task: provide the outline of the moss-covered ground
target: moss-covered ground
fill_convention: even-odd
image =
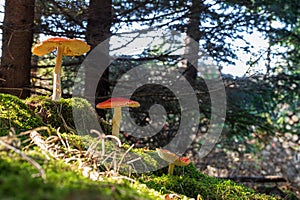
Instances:
[[[180,199],[279,199],[281,198],[256,193],[252,190],[229,180],[222,180],[207,176],[198,171],[193,164],[183,167],[176,168],[173,176],[166,174],[166,168],[151,172],[139,174],[124,171],[119,173],[119,177],[109,176],[107,172],[112,170],[106,165],[97,165],[102,176],[95,181],[83,176],[82,171],[85,161],[90,162],[83,152],[90,147],[86,145],[87,138],[77,134],[73,119],[72,108],[77,105],[76,110],[84,115],[92,109],[86,101],[78,98],[70,99],[63,99],[58,102],[52,102],[50,98],[37,96],[22,100],[10,95],[0,94],[0,199],[12,199],[16,200],[27,199],[91,199],[118,199],[165,199],[165,195],[175,193],[180,195]],[[57,156],[52,157],[40,148],[44,145],[34,145],[26,132],[41,127],[48,127],[40,132],[45,140],[54,141],[51,147]],[[140,155],[150,165],[156,165],[155,152],[144,154],[144,149],[131,149],[132,153]],[[106,154],[114,148],[111,141],[106,141]],[[58,146],[59,139],[69,144],[64,146]],[[29,161],[34,160],[41,168],[40,170]],[[124,152],[129,149],[129,145],[122,145]],[[41,176],[41,170],[45,171],[45,177]],[[54,136],[59,128],[61,134]],[[3,142],[10,145],[12,149],[6,147]],[[69,158],[67,162],[62,158]],[[18,144],[11,141],[20,141]],[[30,160],[26,159],[25,154]],[[120,160],[125,159],[121,156]]]
[[[148,187],[164,193],[169,193],[172,191],[191,197],[202,199],[263,199],[267,200],[268,199],[277,199],[267,195],[254,193],[254,191],[241,185],[229,180],[223,180],[208,176],[201,173],[196,169],[194,165],[189,165],[185,167],[183,172],[179,173],[181,175],[176,176],[166,175],[157,176],[157,175],[144,176],[140,178],[140,182],[145,183]]]
[[[109,178],[105,178],[101,181],[91,181],[90,179],[83,177],[80,173],[75,171],[70,166],[59,160],[49,160],[45,162],[42,154],[30,155],[36,160],[42,161],[41,166],[46,170],[46,180],[44,180],[38,176],[38,171],[28,162],[19,157],[17,154],[1,152],[0,169],[0,200],[11,199],[17,200],[21,199],[32,200],[51,199],[56,200],[91,199],[89,200],[98,199],[104,200],[107,199],[158,199],[162,197],[159,193],[149,189],[142,185],[130,183],[122,180],[118,181]]]

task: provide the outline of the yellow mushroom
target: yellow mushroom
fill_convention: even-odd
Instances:
[[[59,100],[61,97],[61,77],[62,57],[65,56],[79,56],[89,51],[90,50],[90,46],[85,43],[84,41],[76,39],[63,38],[57,37],[53,37],[55,38],[50,38],[42,42],[35,45],[32,50],[32,53],[38,56],[42,56],[55,50],[57,50],[56,62],[54,70],[53,85],[53,91],[52,100]]]

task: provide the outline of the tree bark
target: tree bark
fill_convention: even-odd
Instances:
[[[31,50],[33,39],[34,8],[35,0],[6,0],[5,5],[5,15],[3,23],[2,53],[1,61],[0,74],[0,92],[7,93],[17,96],[21,98],[27,98],[30,94],[30,77],[31,55]]]
[[[110,37],[111,35],[110,29],[112,24],[112,1],[110,0],[90,0],[88,15],[86,37],[87,41],[91,46],[92,49],[96,47],[99,44]]]
[[[88,20],[86,35],[86,39],[92,50],[100,44],[104,44],[105,50],[98,53],[105,54],[99,56],[100,62],[96,64],[99,66],[90,68],[85,73],[85,97],[89,99],[96,99],[95,101],[90,103],[97,103],[97,101],[102,101],[107,99],[109,94],[110,89],[109,78],[109,71],[108,67],[109,63],[109,38],[111,35],[110,29],[112,25],[112,0],[90,0]],[[102,75],[102,77],[95,77],[95,74],[100,74],[97,71],[97,67],[106,68],[106,69]],[[104,118],[106,113],[105,110],[99,110],[99,115]],[[98,88],[97,86],[96,92],[90,88],[93,84],[98,83]]]
[[[202,4],[201,6],[201,1],[196,0],[192,0],[192,4],[191,4],[189,16],[189,20],[186,31],[187,35],[185,51],[185,54],[188,59],[188,61],[186,64],[186,68],[183,74],[187,79],[191,82],[195,81],[197,77],[198,57],[199,49],[199,41],[201,37],[201,34],[199,29],[200,23],[200,15]]]

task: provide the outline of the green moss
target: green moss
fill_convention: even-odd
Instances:
[[[60,128],[61,132],[70,132],[81,134],[89,134],[90,129],[95,128],[96,130],[97,126],[94,124],[99,123],[94,110],[91,106],[85,99],[79,98],[61,99],[58,101],[52,101],[50,98],[41,96],[35,96],[25,100],[26,105],[27,105],[36,113],[41,117],[44,123],[51,125],[54,129]]]
[[[296,194],[291,191],[287,190],[283,191],[283,193],[284,191],[287,196],[285,196],[285,200],[299,200],[300,198],[297,197]]]
[[[61,161],[53,160],[41,163],[46,172],[46,182],[39,177],[32,177],[39,172],[29,163],[19,158],[18,155],[1,152],[0,167],[0,192],[0,199],[6,199],[23,200],[27,199],[36,200],[45,199],[49,200],[70,199],[131,199],[135,200],[144,199],[162,199],[162,196],[156,192],[150,190],[144,186],[136,184],[131,184],[125,181],[119,180],[105,179],[100,182],[95,182],[88,179],[75,172],[69,165],[65,164]],[[44,158],[39,156],[35,153],[34,158],[37,160],[44,160]]]
[[[68,102],[69,100],[62,99],[58,102],[54,101],[47,97],[39,96],[35,96],[25,100],[26,105],[27,105],[36,113],[41,117],[44,123],[49,124],[54,128],[56,128],[60,127],[62,132],[66,131],[67,127],[66,126],[74,127],[73,121],[71,120],[72,118],[72,106],[73,105]]]
[[[207,176],[203,174],[198,170],[196,169],[194,165],[190,164],[189,166],[185,167],[184,171],[184,175],[180,176],[165,175],[159,176],[155,175],[149,176],[145,176],[140,180],[144,183],[149,187],[162,192],[163,193],[169,193],[174,192],[179,193],[185,195],[189,197],[195,198],[199,195],[204,199],[218,199],[222,200],[241,199],[253,199],[270,200],[274,200],[277,198],[266,195],[254,193],[254,191],[241,185],[229,180],[223,180]]]
[[[40,118],[22,102],[23,101],[14,96],[8,94],[4,94],[0,93],[0,136],[2,135],[6,135],[8,132],[10,128],[15,128],[14,129],[17,133],[41,126],[45,125],[44,124]]]
[[[138,158],[141,159],[131,164],[135,169],[139,169],[139,172],[144,172],[157,170],[160,166],[159,167],[161,159],[155,150],[146,150],[142,148],[132,148],[128,156],[126,156],[126,158],[125,162],[128,161]],[[127,144],[123,144],[122,147],[123,147],[125,151],[131,146]]]
[[[68,143],[72,149],[84,150],[86,149],[86,145],[87,143],[85,142],[83,137],[78,135],[66,133],[62,133],[61,136],[63,139],[68,141]]]
[[[139,176],[139,173],[144,172],[156,170],[158,167],[158,159],[160,159],[155,151],[145,151],[142,149],[137,149],[133,148],[128,152],[130,145],[124,144],[119,148],[115,141],[116,140],[106,139],[104,143],[105,155],[110,158],[103,157],[102,160],[106,161],[101,162],[100,171],[106,171],[108,166],[113,167],[113,160],[115,160],[118,166],[118,173],[119,173],[125,176],[132,174]],[[72,142],[70,141],[74,141],[77,145],[73,146],[78,146],[79,143],[80,148],[88,149],[89,147],[93,146],[93,151],[96,150],[98,154],[102,152],[102,141],[99,141],[99,139],[88,136],[77,136],[75,135],[71,136],[71,139],[69,134],[62,134],[67,137],[70,144],[73,145]]]
[[[192,198],[213,199],[276,199],[273,197],[255,193],[254,191],[232,181],[226,180],[222,180],[207,176],[199,172],[194,165],[191,164],[185,167],[176,167],[174,172],[175,176],[165,175],[167,167],[156,171],[141,175],[136,173],[133,175],[148,187],[140,183],[132,184],[125,181],[118,180],[106,179],[100,182],[94,182],[80,175],[78,171],[74,169],[75,163],[72,167],[59,160],[47,160],[34,148],[27,152],[33,158],[38,161],[46,172],[47,180],[45,181],[38,177],[34,177],[38,172],[31,164],[23,160],[17,155],[0,150],[0,199],[112,199],[165,199],[160,193],[166,194],[175,192]],[[95,142],[95,138],[88,134],[93,124],[98,124],[99,122],[94,110],[86,100],[78,98],[66,99],[62,99],[54,102],[50,98],[37,96],[25,100],[24,102],[16,97],[10,95],[0,94],[0,136],[8,133],[10,128],[14,128],[16,132],[25,131],[45,125],[54,130],[60,127],[61,136],[66,140],[72,149],[86,150],[92,142]],[[128,155],[126,155],[123,161],[125,163],[138,157],[142,158],[133,166],[144,171],[151,171],[159,168],[160,159],[155,151],[146,151],[143,149],[132,149]],[[105,147],[108,154],[113,151],[118,151],[117,159],[121,160],[129,145],[125,145],[117,150],[114,141],[106,140]],[[128,164],[120,168],[122,175],[128,175]],[[101,150],[100,143],[97,149]],[[156,190],[149,190],[151,188]]]

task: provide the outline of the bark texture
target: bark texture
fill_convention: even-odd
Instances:
[[[12,94],[21,98],[27,98],[30,94],[30,77],[31,55],[31,50],[33,39],[34,8],[34,0],[6,0],[5,5],[5,15],[3,23],[2,53],[1,61],[0,74],[0,92]]]

